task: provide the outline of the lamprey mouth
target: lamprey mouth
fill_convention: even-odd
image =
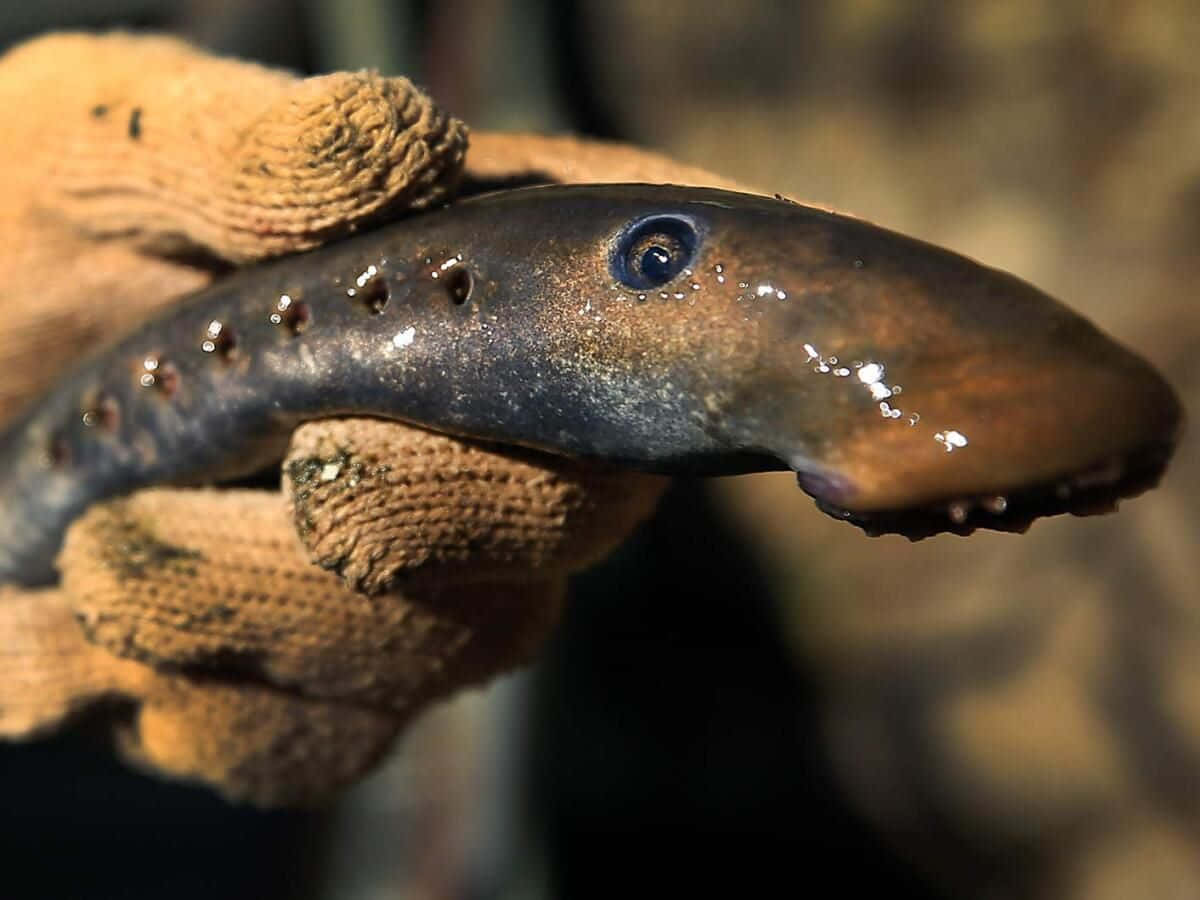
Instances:
[[[914,541],[944,533],[966,536],[980,529],[1024,533],[1036,519],[1056,515],[1092,516],[1115,512],[1121,500],[1137,496],[1157,486],[1177,443],[1172,439],[1150,444],[1124,457],[1112,459],[1079,472],[1005,492],[959,496],[910,508],[855,512],[813,495],[818,507],[831,516],[859,527],[870,537],[896,533]]]

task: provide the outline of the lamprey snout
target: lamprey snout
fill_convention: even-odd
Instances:
[[[733,222],[725,208],[695,214],[705,238],[692,277],[726,304],[725,329],[694,338],[706,373],[739,373],[731,379],[710,378],[705,408],[694,412],[721,441],[752,457],[762,453],[797,471],[800,485],[831,515],[857,523],[870,533],[897,532],[916,538],[943,531],[967,533],[978,527],[1021,531],[1037,516],[1066,512],[1086,514],[1111,510],[1117,501],[1156,484],[1181,431],[1181,406],[1167,382],[1147,363],[1109,338],[1082,317],[1021,280],[939,248],[851,219],[792,205],[761,201]]]

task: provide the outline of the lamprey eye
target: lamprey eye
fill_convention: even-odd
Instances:
[[[683,217],[660,215],[633,221],[617,237],[611,261],[612,273],[622,283],[631,288],[644,290],[661,286],[672,280],[694,260],[699,242],[695,226]]]

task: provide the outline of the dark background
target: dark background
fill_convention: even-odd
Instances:
[[[905,897],[1096,896],[1132,882],[1140,896],[1189,896],[1188,853],[1200,861],[1199,766],[1170,772],[1171,808],[1136,775],[1162,739],[1200,754],[1200,652],[1193,560],[1200,520],[1195,440],[1190,438],[1162,490],[1109,519],[1040,523],[1028,537],[871,541],[818,515],[785,476],[677,485],[654,520],[610,561],[576,580],[564,623],[534,672],[433,712],[386,767],[329,810],[272,813],[229,807],[207,791],[130,773],[85,726],[60,738],[0,750],[0,895],[27,897],[513,897],[780,892]],[[0,47],[53,27],[172,30],[212,49],[307,73],[368,66],[412,76],[473,127],[576,132],[648,145],[746,182],[852,212],[1012,269],[1065,299],[1156,361],[1192,405],[1200,355],[1194,284],[1200,269],[1200,73],[1196,11],[1187,4],[1105,4],[965,2],[466,2],[43,2],[0,9]],[[1167,660],[1127,703],[1165,703],[1178,729],[1166,738],[1141,735],[1100,688],[1127,680],[1110,642],[1130,626],[1121,659]]]

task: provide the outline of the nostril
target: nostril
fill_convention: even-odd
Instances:
[[[383,312],[387,306],[390,299],[390,288],[386,278],[381,274],[377,274],[360,281],[357,291],[357,297],[364,306],[372,312],[378,314]]]
[[[228,360],[232,357],[237,345],[236,333],[227,324],[216,319],[212,319],[205,330],[201,343],[202,352],[215,355],[223,359]]]
[[[463,305],[469,300],[473,290],[474,280],[470,270],[464,266],[460,265],[452,268],[446,275],[442,282],[450,298],[455,305]]]

